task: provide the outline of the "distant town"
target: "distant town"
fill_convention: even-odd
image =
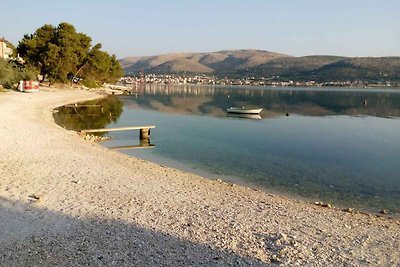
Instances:
[[[143,75],[134,75],[122,77],[119,81],[119,84],[129,85],[152,84],[159,84],[164,85],[169,84],[173,84],[177,85],[182,84],[207,85],[228,85],[251,86],[284,86],[307,87],[332,86],[335,87],[396,87],[399,85],[388,82],[381,82],[372,84],[366,81],[337,81],[317,82],[312,80],[310,81],[277,81],[277,77],[272,77],[268,78],[264,77],[251,77],[237,78],[219,77],[202,74],[190,76],[186,75],[168,74],[149,74]]]

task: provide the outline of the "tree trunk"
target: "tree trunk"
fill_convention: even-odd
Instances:
[[[83,69],[86,64],[86,63],[82,65],[77,71],[73,77],[71,81],[71,87],[73,84],[74,80],[82,69]]]

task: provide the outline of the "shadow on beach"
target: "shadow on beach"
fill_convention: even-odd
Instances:
[[[136,225],[117,220],[106,220],[99,218],[76,218],[41,208],[35,203],[27,204],[8,200],[0,197],[0,259],[1,265],[6,266],[143,266],[266,266],[266,264],[255,258],[246,258],[238,255],[231,251],[220,250],[207,245],[194,243],[154,230],[146,229]]]

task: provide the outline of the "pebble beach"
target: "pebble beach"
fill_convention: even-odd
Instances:
[[[207,179],[199,176],[124,155],[83,139],[75,132],[66,130],[56,124],[52,116],[53,109],[59,106],[102,97],[103,93],[89,90],[42,88],[39,93],[0,92],[0,266],[280,266],[400,266],[400,220],[387,214],[379,215],[339,209],[329,204],[313,203],[261,191],[218,180]]]

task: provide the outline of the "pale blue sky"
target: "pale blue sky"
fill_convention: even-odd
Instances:
[[[0,0],[0,35],[17,45],[25,33],[32,33],[39,27],[47,23],[55,25],[64,21],[73,24],[79,32],[83,32],[92,37],[94,42],[103,43],[103,49],[120,57],[150,55],[174,52],[201,52],[231,49],[261,49],[298,56],[316,54],[328,54],[350,56],[400,56],[400,0],[248,0],[244,1],[226,0],[145,0],[141,1],[117,0],[110,1],[102,0]]]

